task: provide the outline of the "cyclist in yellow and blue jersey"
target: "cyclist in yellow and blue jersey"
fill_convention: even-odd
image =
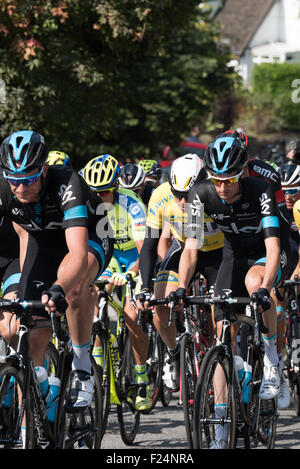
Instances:
[[[137,277],[139,270],[139,254],[144,240],[146,223],[146,209],[140,197],[131,190],[119,187],[118,181],[120,170],[118,162],[113,156],[106,154],[95,158],[88,162],[83,171],[83,177],[91,189],[96,192],[103,202],[102,206],[106,211],[115,239],[113,257],[106,270],[101,274],[101,278],[109,278],[112,285],[121,285],[126,283],[126,274],[131,273],[133,277]],[[148,410],[152,404],[151,390],[149,385],[146,365],[147,353],[147,336],[137,324],[137,312],[133,307],[127,294],[124,307],[124,314],[130,337],[131,344],[136,362],[136,377],[138,388],[135,404],[136,410]],[[101,355],[101,349],[95,349],[93,353]]]
[[[172,291],[176,290],[178,282],[178,269],[180,257],[184,247],[187,217],[185,211],[188,192],[195,182],[205,179],[206,175],[202,160],[196,154],[187,154],[174,161],[171,168],[169,181],[162,184],[153,192],[149,202],[148,209],[146,236],[140,256],[140,269],[142,280],[142,290],[146,297],[150,297],[153,291],[152,277],[154,272],[157,255],[157,248],[162,231],[166,222],[170,225],[170,234],[173,238],[166,255],[159,268],[156,278],[154,287],[155,297],[159,298],[166,297]],[[223,235],[211,218],[205,216],[205,231],[203,245],[199,250],[197,270],[205,277],[208,289],[214,284],[222,258]],[[176,342],[176,327],[168,325],[168,307],[158,307],[155,319],[155,325],[167,347],[170,355],[170,366],[164,373],[165,384],[172,390],[178,389],[179,383],[179,351]]]

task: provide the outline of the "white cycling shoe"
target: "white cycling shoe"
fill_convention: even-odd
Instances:
[[[258,397],[261,399],[271,399],[277,397],[279,393],[280,389],[280,379],[278,366],[270,365],[265,365],[264,370],[263,377]]]
[[[94,384],[94,377],[88,373],[84,371],[80,370],[74,370],[72,373],[71,385],[70,386],[70,392],[67,401],[66,407],[68,412],[75,413],[84,411],[91,403],[93,398]]]
[[[209,449],[218,450],[223,450],[228,448],[228,442],[222,439],[214,439],[210,444]]]
[[[281,375],[280,384],[280,389],[279,391],[277,404],[279,409],[281,410],[286,409],[290,406],[291,400],[291,396],[290,389],[287,382],[286,381],[283,374]]]

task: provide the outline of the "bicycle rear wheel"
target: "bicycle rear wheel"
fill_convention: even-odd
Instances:
[[[122,361],[119,379],[120,392],[121,396],[121,405],[117,405],[117,412],[121,438],[126,445],[132,445],[138,431],[140,420],[140,413],[134,407],[136,395],[136,390],[137,388],[135,383],[134,368],[135,362],[129,338],[127,333],[124,338],[125,341]]]
[[[25,384],[23,369],[12,366],[8,364],[5,364],[0,367],[0,443],[4,448],[19,449],[23,448],[31,450],[34,446],[34,430],[33,413],[31,403],[29,388],[29,383]],[[23,427],[23,431],[21,433],[21,427]],[[24,409],[24,414],[21,413]]]
[[[215,428],[216,420],[214,407],[216,403],[222,402],[222,405],[226,405],[226,423],[228,426],[228,448],[232,450],[235,446],[236,424],[236,410],[235,393],[231,382],[230,381],[231,364],[223,346],[215,346],[207,352],[201,365],[195,393],[194,413],[193,420],[193,445],[194,449],[202,449],[209,448],[211,443],[215,438]],[[222,383],[222,387],[220,384],[220,376]]]
[[[193,416],[194,398],[197,379],[197,375],[194,352],[194,343],[192,337],[189,335],[184,335],[181,341],[180,348],[180,363],[181,385],[182,398],[184,414],[185,427],[188,445],[189,448],[193,448]]]

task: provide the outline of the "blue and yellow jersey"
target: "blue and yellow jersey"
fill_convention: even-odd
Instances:
[[[107,215],[113,231],[115,239],[114,248],[119,250],[126,251],[136,247],[135,241],[143,240],[145,236],[146,220],[146,209],[140,197],[138,196],[132,191],[128,189],[119,188],[116,193],[115,199],[111,210],[108,210]]]
[[[150,199],[148,207],[147,226],[151,228],[161,230],[166,221],[170,223],[170,228],[172,233],[179,241],[184,242],[186,238],[186,227],[187,213],[181,211],[177,204],[171,191],[169,183],[165,182],[155,189]],[[204,213],[204,242],[200,250],[205,252],[221,248],[224,243],[224,236],[223,234],[212,219]]]

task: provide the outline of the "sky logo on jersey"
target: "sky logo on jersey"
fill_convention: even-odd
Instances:
[[[261,213],[264,215],[270,215],[270,207],[269,203],[271,202],[271,198],[268,198],[267,194],[265,193],[263,193],[259,198],[259,200],[261,204]]]

